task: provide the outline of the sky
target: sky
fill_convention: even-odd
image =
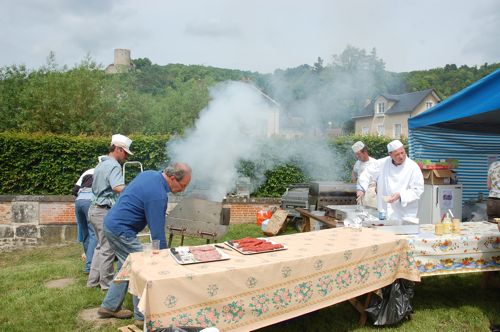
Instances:
[[[387,70],[398,72],[436,68],[452,63],[469,66],[500,62],[500,1],[494,0],[365,0],[251,0],[136,0],[0,0],[0,67],[23,64],[33,69],[45,65],[47,57],[52,50],[55,54],[57,64],[71,67],[81,62],[87,54],[104,67],[113,62],[114,48],[130,49],[132,59],[148,57],[154,64],[165,65],[170,63],[193,64],[270,73],[277,69],[293,68],[305,64],[313,64],[320,56],[328,64],[334,54],[339,54],[349,45],[369,51],[374,47],[379,57],[385,62]]]

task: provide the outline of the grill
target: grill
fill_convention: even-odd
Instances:
[[[317,210],[325,210],[325,207],[329,205],[356,205],[356,185],[352,183],[318,181],[316,182],[311,182],[309,190],[309,205],[315,205]]]
[[[167,223],[167,230],[169,234],[169,243],[171,243],[174,235],[181,235],[181,246],[183,242],[185,236],[201,238],[205,239],[209,242],[220,238],[226,234],[228,230],[230,218],[230,208],[222,208],[222,203],[193,197],[186,197],[179,202],[172,210],[169,214]]]
[[[326,210],[325,207],[329,205],[356,205],[356,188],[354,184],[339,182],[333,182],[313,181],[315,182],[304,183],[291,185],[282,196],[281,207],[289,212],[289,215],[298,217],[300,215],[295,210],[296,207],[308,209],[311,205],[315,206],[317,210]]]
[[[288,211],[289,216],[295,217],[299,217],[300,215],[295,209],[296,207],[307,209],[309,208],[309,203],[308,199],[309,191],[309,183],[303,183],[301,184],[297,184],[291,185],[281,197],[281,208]]]

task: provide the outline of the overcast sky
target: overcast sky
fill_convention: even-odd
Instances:
[[[49,51],[54,51],[57,63],[72,66],[78,63],[88,54],[104,67],[113,62],[113,49],[118,48],[129,48],[133,59],[147,57],[154,63],[162,65],[171,63],[194,64],[255,71],[265,73],[315,62],[318,56],[329,62],[333,54],[340,54],[348,44],[369,51],[375,47],[379,56],[386,64],[386,69],[397,72],[441,67],[448,63],[475,65],[500,61],[500,0],[417,0],[235,0],[34,0],[0,0],[0,66],[24,64],[33,69],[45,64]]]

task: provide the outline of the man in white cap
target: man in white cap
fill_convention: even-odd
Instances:
[[[103,157],[101,161],[95,168],[93,177],[92,190],[94,198],[89,210],[89,218],[95,232],[97,240],[97,246],[94,253],[87,283],[87,287],[99,287],[103,290],[107,290],[114,276],[114,264],[115,255],[103,233],[103,221],[109,210],[115,204],[118,195],[125,187],[122,171],[122,164],[127,160],[128,156],[133,154],[130,150],[130,146],[132,142],[128,137],[120,134],[112,135],[111,143],[108,149],[108,155]]]
[[[356,183],[360,174],[372,163],[376,162],[376,159],[369,156],[368,149],[366,145],[362,141],[358,141],[351,146],[357,160],[354,165],[352,171],[352,182]],[[359,203],[366,206],[375,207],[376,209],[376,182],[372,181],[369,185],[366,193],[363,199],[359,199]]]
[[[424,184],[422,172],[416,163],[407,157],[403,144],[398,140],[394,140],[387,145],[389,156],[378,160],[374,165],[370,165],[365,171],[361,173],[358,180],[357,191],[358,199],[364,196],[370,182],[374,179],[377,183],[377,206],[380,211],[386,211],[387,220],[401,220],[405,217],[417,217],[418,201],[424,190]]]
[[[357,141],[357,142],[353,144],[351,148],[354,153],[357,160],[353,166],[352,175],[352,182],[356,182],[359,176],[363,170],[367,168],[369,164],[374,162],[377,160],[369,156],[368,150],[365,144],[361,141]]]

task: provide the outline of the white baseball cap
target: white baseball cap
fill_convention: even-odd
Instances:
[[[387,146],[388,151],[389,153],[393,151],[402,147],[403,147],[403,143],[401,141],[397,140],[392,140]]]
[[[130,150],[130,146],[132,142],[133,141],[126,136],[119,134],[114,134],[116,135],[112,135],[112,137],[111,144],[122,148],[130,155],[134,155],[133,154]]]
[[[353,144],[351,148],[352,148],[353,152],[356,153],[362,150],[365,146],[363,142],[359,141],[357,141],[357,142]]]

